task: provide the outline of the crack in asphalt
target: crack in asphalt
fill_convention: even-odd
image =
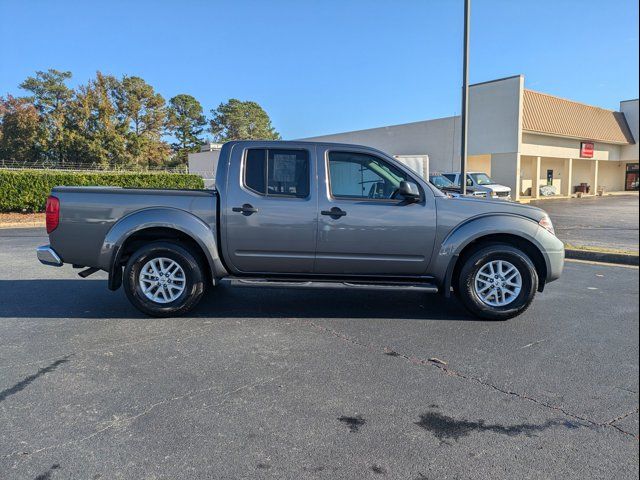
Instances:
[[[638,408],[620,415],[612,420],[602,423],[574,413],[559,407],[518,392],[507,390],[496,385],[476,377],[471,376],[455,370],[434,357],[425,359],[399,352],[389,347],[385,347],[364,343],[338,331],[318,324],[312,321],[307,321],[303,323],[341,340],[373,352],[382,352],[388,356],[401,358],[413,364],[436,367],[444,374],[480,384],[506,395],[513,396],[536,404],[547,409],[559,412],[568,417],[598,427],[608,427],[637,440],[637,436],[614,424],[638,412]],[[85,442],[98,435],[113,428],[127,429],[138,419],[148,414],[162,405],[212,391],[215,387],[193,390],[181,395],[170,397],[150,405],[137,414],[112,419],[106,422],[99,422],[96,426],[105,425],[86,436],[66,442],[46,446],[30,452],[22,450],[12,452],[2,457],[7,458],[18,455],[30,456],[45,451]],[[175,336],[165,334],[148,336],[133,341],[120,343],[106,348],[87,349],[71,354],[76,355],[97,353],[114,350],[123,347],[151,341],[172,338],[179,341],[200,335],[211,328],[206,327],[199,329],[197,334],[192,333],[185,337],[175,338]],[[216,399],[222,399],[213,408],[218,407],[224,404],[230,396],[238,392],[268,384],[287,374],[292,369],[289,369],[279,375],[241,386],[235,389],[220,394]],[[20,364],[6,365],[0,368],[19,367],[40,363],[49,359],[43,359],[37,361]]]
[[[608,425],[612,425],[617,422],[622,420],[629,416],[634,414],[638,414],[640,412],[640,408],[637,407],[636,409],[621,415],[613,419],[608,422],[605,423]]]
[[[17,393],[23,390],[38,378],[54,371],[61,365],[68,362],[69,358],[73,356],[73,354],[69,354],[40,369],[34,374],[28,376],[11,387],[0,391],[0,402],[4,401],[8,397]]]
[[[567,417],[584,422],[596,427],[612,428],[623,434],[638,440],[638,436],[621,428],[614,423],[634,413],[639,411],[639,409],[624,414],[609,422],[597,422],[581,415],[575,414],[563,408],[521,393],[505,389],[482,379],[465,374],[454,369],[445,364],[441,363],[434,358],[427,360],[402,353],[388,347],[382,347],[363,343],[331,328],[320,325],[312,321],[304,322],[315,329],[329,334],[337,338],[357,346],[366,348],[371,351],[381,351],[388,356],[402,358],[413,364],[435,367],[446,375],[477,383],[484,386],[492,389],[500,393],[528,401],[552,411],[559,412]]]
[[[95,426],[106,423],[106,425],[90,434],[80,438],[61,443],[58,443],[42,447],[31,452],[22,451],[13,451],[3,456],[3,458],[9,458],[18,455],[22,455],[31,457],[36,454],[46,451],[76,444],[82,443],[104,432],[113,428],[121,428],[123,431],[130,427],[134,421],[148,414],[155,409],[165,404],[202,394],[213,390],[216,387],[209,387],[209,388],[191,391],[182,395],[167,398],[147,406],[144,410],[137,414],[123,417],[117,417],[110,421],[97,423]],[[266,385],[284,376],[293,369],[289,368],[278,375],[255,382],[243,385],[235,389],[222,393],[216,397],[219,401],[213,407],[220,407],[227,401],[230,396],[243,390],[247,390]]]
[[[125,347],[151,342],[157,340],[174,340],[178,342],[192,338],[199,338],[209,330],[210,324],[206,327],[202,327],[196,330],[194,328],[189,335],[178,337],[175,332],[167,333],[169,334],[152,335],[134,340],[109,346],[104,346],[97,348],[92,348],[75,351],[66,354],[66,356],[76,356],[92,354],[103,354]],[[9,364],[0,366],[0,370],[11,368],[19,368],[44,363],[59,358],[62,354],[25,363],[13,364]],[[185,326],[189,325],[185,323]]]

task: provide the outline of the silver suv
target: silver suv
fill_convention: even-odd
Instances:
[[[475,196],[484,196],[488,198],[492,198],[506,200],[511,200],[511,188],[506,186],[495,183],[486,173],[480,172],[468,172],[467,175],[466,185],[469,193]],[[444,176],[456,185],[461,185],[460,178],[460,172],[456,173],[444,173],[443,176]]]

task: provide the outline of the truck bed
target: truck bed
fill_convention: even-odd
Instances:
[[[103,269],[107,266],[100,264],[100,253],[107,233],[118,221],[135,212],[157,208],[166,208],[184,211],[198,218],[215,231],[217,200],[217,192],[213,190],[153,189],[109,187],[55,187],[51,194],[60,200],[60,219],[58,227],[50,233],[50,243],[63,262]]]

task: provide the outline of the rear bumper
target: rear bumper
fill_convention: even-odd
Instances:
[[[63,263],[58,254],[49,245],[45,245],[37,248],[37,257],[40,262],[45,265],[52,266],[62,266]]]

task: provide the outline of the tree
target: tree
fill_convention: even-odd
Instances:
[[[67,111],[67,124],[65,142],[68,158],[75,163],[94,164],[105,166],[123,166],[131,163],[126,147],[126,133],[127,129],[119,120],[115,103],[115,95],[119,87],[119,81],[114,77],[97,72],[95,79],[90,80],[87,84],[78,87]]]
[[[115,103],[121,124],[128,129],[127,135],[127,150],[137,164],[150,166],[165,163],[169,157],[169,147],[161,138],[166,116],[164,97],[155,92],[152,86],[148,84],[140,77],[130,77],[124,76],[115,92]]]
[[[198,151],[198,147],[202,142],[201,135],[207,122],[203,112],[203,108],[196,98],[190,95],[184,94],[180,94],[170,99],[167,111],[167,132],[175,137],[176,141],[172,143],[173,151],[175,152],[177,163],[182,164],[186,163],[188,153]]]
[[[211,111],[213,117],[210,122],[210,130],[215,140],[221,142],[233,140],[252,139],[277,140],[281,138],[279,134],[273,127],[270,119],[268,115],[260,105],[255,102],[249,101],[242,101],[235,99],[231,99],[226,103],[220,104],[217,109]]]
[[[45,72],[37,71],[35,77],[28,77],[19,87],[32,93],[30,99],[43,120],[48,136],[46,155],[56,163],[63,164],[65,160],[64,148],[65,124],[65,112],[69,102],[73,95],[73,91],[65,83],[72,77],[71,72],[50,69]]]
[[[39,160],[46,144],[46,133],[43,128],[40,116],[34,105],[26,98],[17,98],[9,95],[5,98],[0,97],[0,160],[12,160],[29,163],[34,163]]]

